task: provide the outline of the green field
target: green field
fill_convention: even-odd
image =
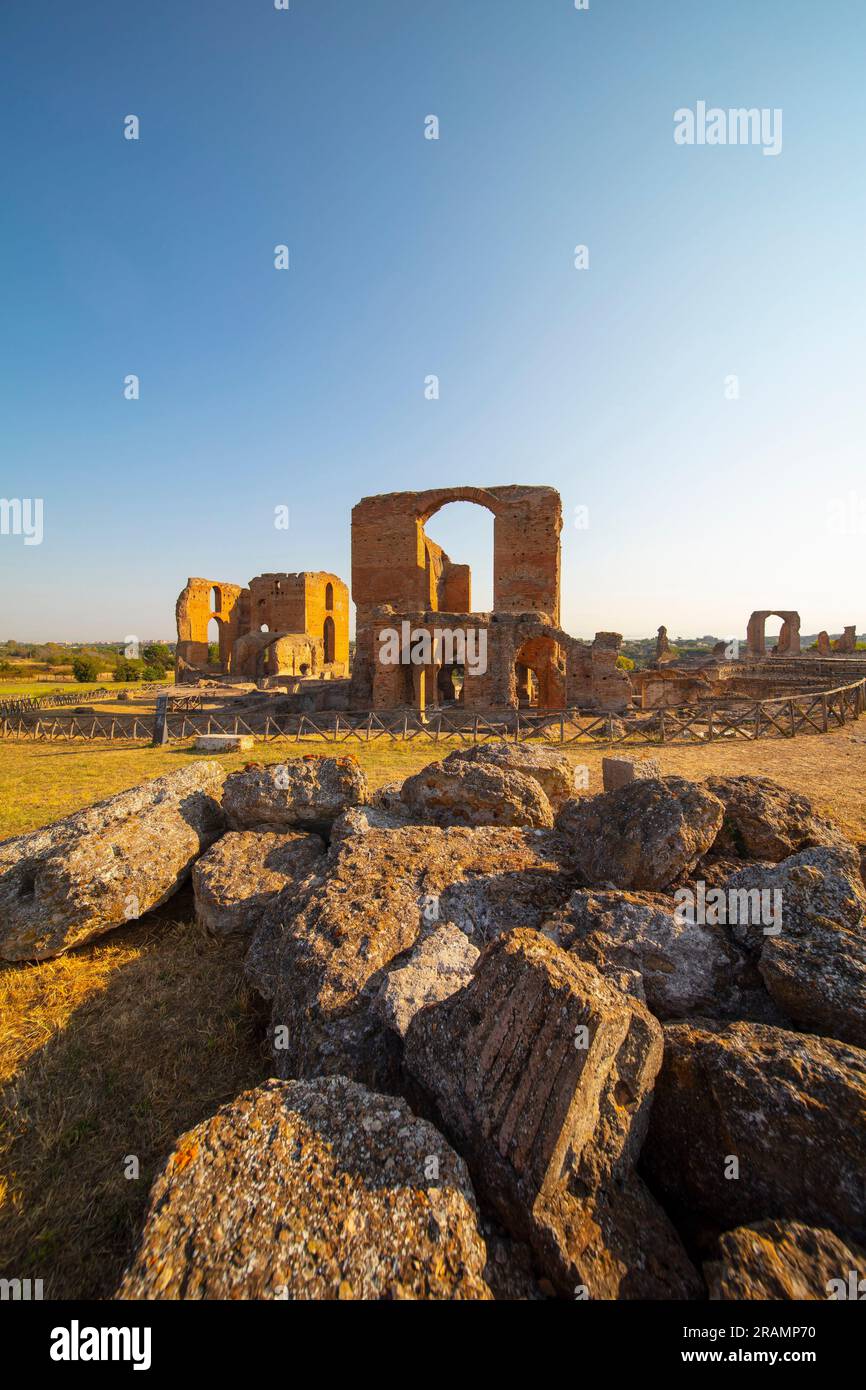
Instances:
[[[142,689],[140,682],[115,682],[108,680],[101,682],[82,682],[68,681],[60,682],[0,680],[0,700],[16,697],[42,698],[47,695],[59,693],[79,693],[84,697],[91,691],[104,688],[118,691]],[[165,683],[173,683],[173,673],[166,673]]]

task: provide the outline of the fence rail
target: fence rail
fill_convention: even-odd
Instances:
[[[264,742],[319,740],[336,743],[369,742],[383,739],[398,742],[451,740],[465,744],[494,740],[604,746],[642,746],[793,737],[801,733],[824,733],[857,719],[866,709],[866,678],[830,690],[745,702],[732,707],[724,702],[711,702],[685,708],[640,712],[621,715],[574,710],[457,715],[436,710],[428,714],[375,712],[343,714],[234,715],[227,711],[208,713],[184,709],[167,712],[167,741],[180,742],[203,733],[250,734]],[[155,732],[153,714],[57,715],[33,719],[32,712],[0,716],[0,738],[24,741],[150,740]]]

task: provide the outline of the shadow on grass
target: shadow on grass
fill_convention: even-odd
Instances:
[[[246,941],[212,941],[194,924],[191,893],[187,888],[158,912],[112,934],[109,942],[82,948],[64,959],[63,971],[93,971],[94,988],[43,1046],[33,1051],[3,1091],[0,1152],[6,1190],[0,1210],[0,1277],[43,1279],[45,1298],[103,1298],[112,1296],[140,1231],[150,1186],[177,1136],[270,1074],[262,1008],[241,975]],[[117,968],[93,970],[98,952],[122,945]],[[39,983],[21,976],[21,999],[38,1006]],[[10,966],[10,971],[43,971],[44,989],[50,993],[52,961],[38,966]],[[128,1179],[129,1156],[137,1157],[139,1177]]]

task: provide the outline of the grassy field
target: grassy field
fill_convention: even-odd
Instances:
[[[0,1132],[0,1277],[43,1278],[46,1297],[111,1297],[138,1232],[151,1181],[177,1135],[268,1074],[262,1007],[243,984],[243,944],[210,941],[195,925],[188,888],[161,910],[74,953],[42,964],[0,966],[0,1086],[4,1086]],[[199,756],[189,749],[0,742],[0,837],[20,833]],[[764,774],[811,796],[821,811],[834,816],[854,841],[866,841],[866,720],[823,737],[654,750],[665,772],[699,778],[714,772]],[[401,778],[448,751],[448,745],[375,743],[274,745],[219,759],[230,769],[252,760],[277,761],[306,752],[353,752],[375,785]],[[589,766],[591,791],[600,790],[602,749],[567,749],[573,763]],[[139,1177],[126,1178],[129,1155],[138,1158]]]
[[[84,703],[88,692],[103,688],[119,691],[124,690],[142,690],[139,682],[116,682],[109,679],[101,682],[75,682],[74,680],[59,682],[0,680],[0,701],[17,697],[42,698],[48,695],[59,693],[74,693],[81,696]],[[173,674],[166,674],[165,683],[173,683]]]

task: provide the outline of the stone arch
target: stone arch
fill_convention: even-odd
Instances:
[[[325,617],[323,627],[323,660],[325,664],[330,664],[334,662],[335,658],[335,641],[336,637],[334,619],[329,615]]]
[[[766,645],[765,630],[767,619],[771,617],[778,617],[782,623],[776,652],[779,656],[798,655],[801,650],[800,628],[801,622],[799,613],[793,610],[755,610],[750,617],[747,630],[747,648],[750,655],[762,657],[766,656]]]
[[[464,501],[485,507],[494,515],[493,610],[506,613],[534,612],[547,614],[554,622],[559,622],[561,502],[555,488],[512,485],[491,488],[461,486],[367,497],[357,504],[352,513],[352,588],[361,624],[374,609],[388,604],[397,612],[427,611],[432,607],[425,523],[446,503]]]

